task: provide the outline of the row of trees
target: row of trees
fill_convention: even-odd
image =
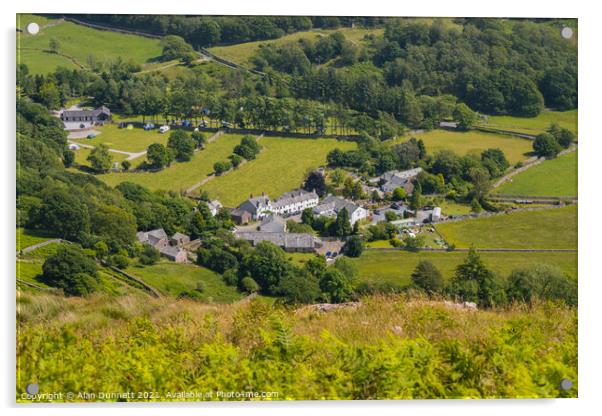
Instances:
[[[220,44],[228,44],[278,38],[288,33],[308,30],[312,28],[325,28],[330,29],[357,24],[365,26],[381,26],[386,19],[381,17],[347,17],[325,16],[191,16],[166,15],[75,15],[81,19],[159,35],[177,35],[183,37],[188,42],[196,47],[205,47]]]
[[[458,265],[450,282],[446,284],[439,270],[431,262],[424,260],[420,261],[411,276],[414,287],[425,292],[429,295],[438,295],[449,296],[461,301],[473,302],[482,307],[499,307],[511,302],[531,303],[537,300],[545,300],[562,301],[569,305],[577,305],[577,283],[556,267],[543,264],[528,268],[514,269],[506,279],[499,277],[486,266],[475,249],[471,248],[464,262]]]

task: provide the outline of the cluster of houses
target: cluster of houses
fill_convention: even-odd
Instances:
[[[142,231],[137,233],[137,238],[140,243],[151,245],[159,251],[161,255],[177,263],[185,263],[188,259],[188,252],[185,247],[186,246],[191,243],[190,237],[188,235],[177,232],[170,237],[168,235],[162,227],[151,231]]]
[[[283,194],[279,199],[272,201],[266,194],[250,198],[231,211],[232,218],[239,224],[245,224],[252,221],[263,220],[256,231],[236,231],[235,235],[239,238],[248,241],[254,245],[264,241],[269,241],[289,252],[310,252],[314,251],[322,246],[322,240],[308,233],[287,233],[285,216],[299,214],[310,207],[315,215],[334,217],[344,208],[348,211],[351,225],[368,217],[368,211],[362,207],[340,197],[329,195],[320,202],[319,197],[315,192],[300,189]]]
[[[378,177],[369,180],[369,184],[377,185],[382,192],[388,193],[392,192],[397,188],[403,188],[408,195],[412,194],[414,187],[413,182],[417,175],[421,173],[423,169],[419,167],[412,169],[403,171],[395,170],[389,171]]]

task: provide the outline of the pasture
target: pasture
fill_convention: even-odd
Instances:
[[[459,248],[466,248],[473,244],[476,248],[555,249],[577,249],[577,206],[571,205],[566,207],[529,211],[524,211],[452,222],[437,224],[436,228],[449,244],[454,244]]]
[[[465,132],[442,130],[432,130],[426,132],[412,135],[412,137],[423,140],[427,150],[431,154],[441,150],[450,150],[460,155],[475,153],[479,154],[485,150],[491,148],[500,148],[504,153],[509,162],[513,165],[519,161],[527,159],[532,151],[532,142],[529,140],[496,134],[477,131],[469,131]],[[409,140],[410,136],[395,140],[394,143]]]
[[[87,158],[90,154],[92,149],[81,147],[77,150],[74,150],[75,156],[75,164],[86,167],[91,167],[91,165]],[[120,162],[126,159],[128,156],[122,153],[110,152],[113,162]],[[132,160],[133,165],[140,159]]]
[[[481,123],[485,127],[495,128],[529,134],[537,135],[547,130],[552,123],[558,123],[560,127],[567,128],[577,135],[578,129],[578,110],[560,111],[544,110],[537,116],[532,118],[509,116],[488,116],[488,121]]]
[[[235,170],[206,183],[199,189],[207,191],[212,199],[218,199],[227,207],[237,206],[251,195],[259,195],[263,192],[275,199],[285,192],[298,188],[302,183],[308,170],[316,168],[326,163],[326,154],[336,148],[347,150],[355,148],[355,143],[330,139],[306,139],[271,137],[264,137],[259,142],[264,147],[255,160],[246,163]]]
[[[553,196],[560,197],[572,197],[577,196],[577,187],[578,189],[577,176],[578,171],[577,162],[578,158],[577,151],[572,152],[544,162],[516,175],[496,189],[497,193],[513,195]]]
[[[126,269],[127,272],[141,279],[161,292],[167,294],[174,296],[178,296],[184,291],[191,291],[196,289],[198,282],[203,282],[204,289],[202,293],[199,293],[203,301],[210,301],[218,303],[229,303],[244,297],[235,287],[226,285],[220,275],[208,269],[197,266],[193,264],[181,264],[164,260],[154,265],[146,266],[135,264]]]
[[[358,282],[372,282],[389,283],[404,286],[411,283],[411,274],[420,260],[427,260],[433,263],[439,270],[445,279],[451,279],[457,266],[464,261],[467,253],[463,252],[410,252],[398,250],[366,250],[360,257],[352,260],[358,269]],[[540,263],[544,263],[559,266],[568,276],[577,277],[577,253],[518,253],[514,252],[502,253],[481,252],[480,256],[488,267],[502,276],[506,276],[513,270],[519,268],[533,266]]]
[[[16,250],[18,251],[22,249],[48,240],[54,238],[45,234],[36,230],[31,230],[23,228],[16,228]]]
[[[376,28],[372,29],[362,28],[340,28],[334,30],[314,29],[307,31],[296,32],[277,39],[248,42],[225,46],[218,46],[207,49],[212,53],[227,60],[240,64],[250,64],[250,59],[259,49],[263,45],[281,45],[298,41],[301,39],[308,39],[315,40],[322,36],[326,36],[337,31],[343,33],[348,40],[355,44],[360,43],[366,34],[372,34],[379,35],[383,33],[383,29]]]
[[[133,182],[141,185],[153,190],[167,190],[182,191],[201,181],[213,172],[213,166],[215,162],[226,160],[229,155],[231,155],[234,147],[239,144],[242,136],[238,135],[234,135],[224,134],[214,141],[208,144],[205,149],[195,152],[191,160],[187,162],[175,162],[169,167],[157,172],[131,172],[109,173],[96,176],[109,185],[114,186],[123,182]],[[142,162],[143,158],[139,158],[134,161],[134,166],[138,161]],[[158,133],[148,133],[151,134],[159,136]],[[167,141],[167,135],[160,135],[164,137]]]
[[[105,144],[110,148],[134,153],[144,151],[153,143],[160,143],[166,146],[170,132],[163,134],[159,133],[158,129],[147,131],[141,128],[135,128],[130,130],[126,128],[119,129],[118,124],[109,123],[101,127],[94,127],[94,129],[100,132],[95,138],[91,139],[84,138],[80,139],[70,139],[85,144],[96,146],[100,144]]]
[[[139,36],[94,29],[81,25],[57,19],[47,19],[45,26],[41,26],[40,32],[34,36],[23,33],[17,33],[17,53],[24,51],[30,52],[21,56],[20,62],[27,64],[32,73],[46,73],[54,71],[58,65],[59,58],[49,58],[50,54],[46,52],[49,48],[50,39],[56,39],[59,45],[58,52],[68,56],[81,65],[88,66],[88,58],[91,56],[98,61],[105,62],[121,57],[124,61],[130,61],[143,65],[150,61],[156,60],[162,54],[162,48],[158,39],[152,39]]]

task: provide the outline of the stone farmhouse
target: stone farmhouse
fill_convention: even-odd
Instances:
[[[93,110],[75,109],[77,110],[63,110],[60,114],[60,118],[63,122],[67,130],[83,129],[88,128],[94,125],[101,125],[111,120],[111,112],[107,107],[103,106]]]
[[[378,177],[370,180],[371,183],[380,184],[380,189],[384,192],[392,192],[397,188],[403,188],[408,195],[412,193],[414,188],[413,180],[423,169],[420,167],[404,171],[396,171],[398,170],[389,171]]]
[[[318,238],[310,234],[302,233],[270,232],[238,232],[235,234],[237,238],[250,242],[254,246],[263,241],[268,241],[280,247],[287,252],[314,252],[322,246],[322,241]]]
[[[335,217],[344,208],[348,210],[351,225],[360,220],[367,218],[369,212],[364,208],[342,198],[331,195],[328,195],[321,203],[315,207],[313,209],[314,214],[322,216]]]
[[[164,230],[161,228],[145,232],[142,231],[137,233],[137,238],[140,243],[151,245],[159,251],[161,255],[177,263],[183,263],[187,262],[188,252],[182,247],[186,244],[190,243],[190,237],[184,234],[177,232],[170,238]]]
[[[252,197],[247,200],[241,204],[238,208],[239,210],[246,211],[250,214],[253,220],[262,219],[274,210],[270,199],[267,195],[262,195],[257,197]]]

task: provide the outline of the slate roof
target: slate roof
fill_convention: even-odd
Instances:
[[[337,213],[344,208],[346,208],[350,216],[358,209],[362,208],[361,207],[353,203],[342,198],[337,197],[332,195],[328,195],[322,202],[322,203],[314,207],[314,212],[319,214],[324,213],[330,211]]]
[[[104,113],[110,116],[111,112],[106,106],[102,106],[98,108],[93,110],[66,110],[62,112],[62,117],[96,117],[102,113]]]
[[[317,199],[318,195],[313,191],[310,192],[303,189],[298,189],[284,194],[272,204],[274,208],[280,208],[297,203],[300,203],[309,200]]]
[[[321,240],[309,234],[303,233],[266,232],[240,232],[236,234],[237,238],[250,241],[254,246],[263,241],[269,241],[276,245],[286,249],[307,248],[312,249],[321,244]]]
[[[142,243],[146,243],[150,244],[154,246],[162,240],[164,239],[167,240],[168,236],[164,230],[161,228],[145,232],[138,232],[137,237],[138,241]]]
[[[242,203],[238,208],[256,214],[260,208],[266,207],[270,205],[270,198],[266,195],[261,195],[263,196],[254,197],[247,200]]]
[[[265,218],[261,223],[259,228],[263,232],[286,232],[286,223],[285,219],[280,216],[276,214],[271,214]]]

